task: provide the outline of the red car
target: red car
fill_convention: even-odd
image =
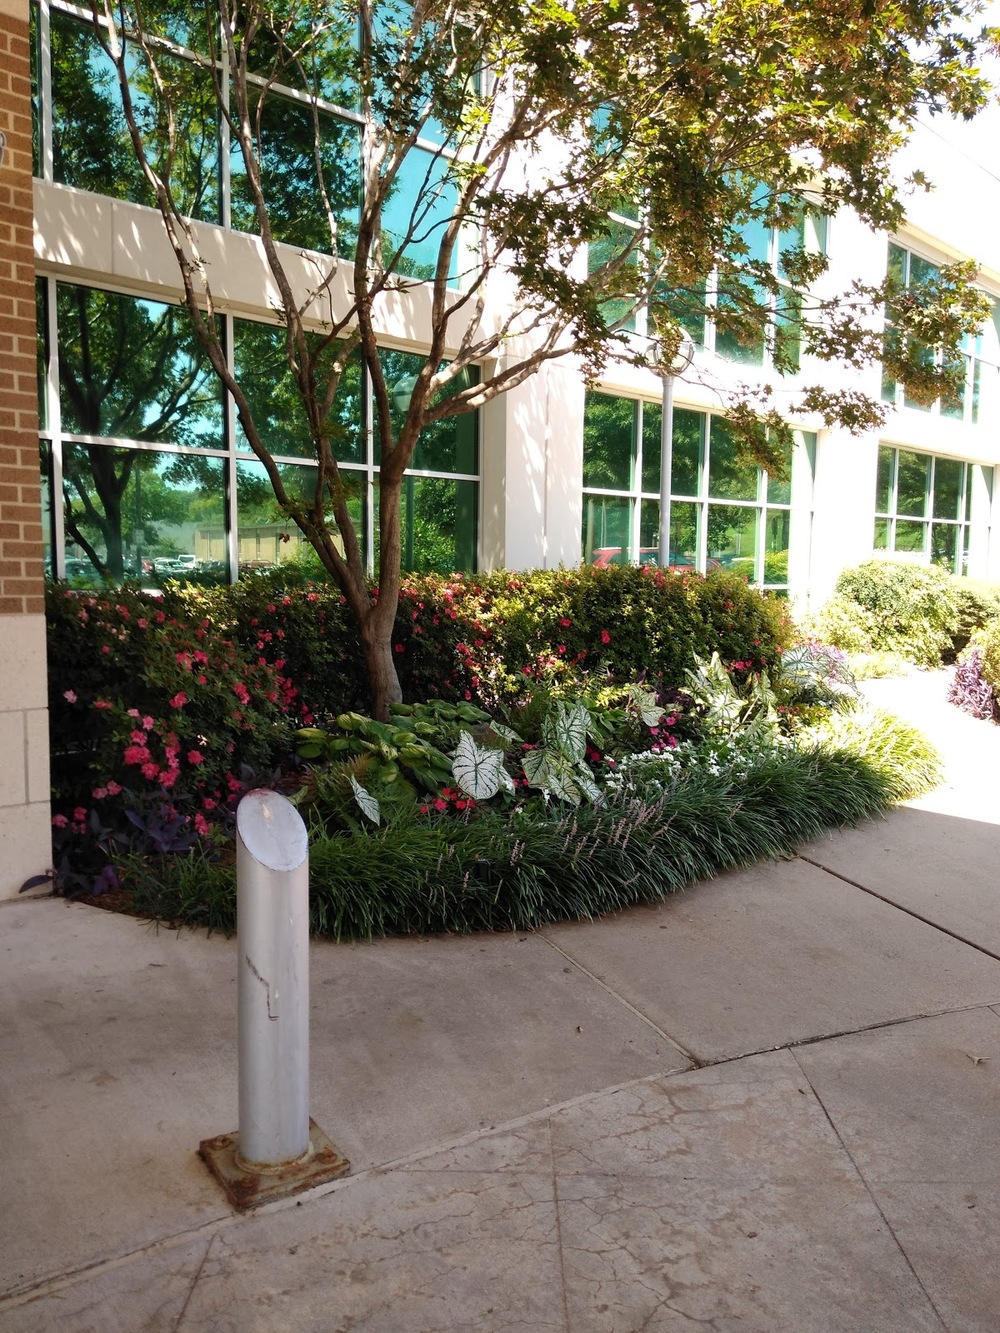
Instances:
[[[596,567],[601,568],[629,563],[627,556],[623,554],[622,547],[609,547],[595,549],[591,563]],[[658,548],[652,547],[639,548],[639,565],[658,564]],[[677,553],[671,553],[669,569],[695,569],[694,562],[685,556]],[[720,561],[709,558],[706,565],[709,570],[721,568]]]

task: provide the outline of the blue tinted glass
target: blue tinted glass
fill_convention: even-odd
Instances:
[[[403,276],[426,280],[434,276],[445,225],[451,217],[457,201],[457,187],[447,176],[449,160],[424,150],[412,149],[403,160],[382,211],[383,253],[385,265]],[[458,247],[452,253],[448,280],[457,278]]]

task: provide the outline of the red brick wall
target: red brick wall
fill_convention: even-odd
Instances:
[[[38,456],[34,278],[32,228],[32,166],[29,38],[27,22],[0,13],[0,128],[6,136],[6,152],[0,172],[0,614],[43,613],[43,550]]]

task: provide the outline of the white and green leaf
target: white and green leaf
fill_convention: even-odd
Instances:
[[[364,815],[376,825],[380,825],[381,814],[378,800],[367,791],[357,780],[353,775],[349,775],[350,784],[357,804]]]

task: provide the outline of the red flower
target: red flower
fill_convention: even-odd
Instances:
[[[183,691],[179,691],[169,702],[170,706],[178,709],[183,707],[187,702],[187,696]]]
[[[602,644],[606,645],[611,642],[611,636],[609,632],[605,629],[601,631],[601,640]]]

